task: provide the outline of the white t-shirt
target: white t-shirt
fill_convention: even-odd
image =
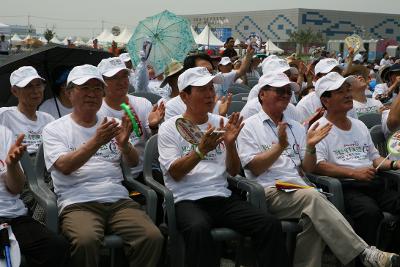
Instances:
[[[382,116],[381,121],[382,130],[386,138],[388,138],[392,132],[389,129],[387,125],[388,115],[389,115],[390,109],[389,110],[385,110],[382,112]]]
[[[305,128],[296,121],[284,118],[283,121],[287,122],[289,126],[286,131],[287,133],[289,145],[281,155],[269,169],[257,177],[246,167],[254,158],[258,154],[270,149],[273,144],[279,143],[277,135],[278,130],[276,125],[264,111],[261,111],[245,121],[245,124],[238,137],[238,153],[242,164],[245,168],[245,173],[246,177],[254,179],[264,187],[273,186],[276,179],[301,185],[307,185],[299,174],[296,166],[301,166],[300,156],[303,161],[305,151],[306,141],[306,135]]]
[[[230,71],[232,72],[226,73],[217,73],[223,76],[224,80],[222,84],[217,84],[213,85],[215,86],[216,93],[218,97],[225,96],[226,96],[228,92],[230,87],[234,84],[237,73],[237,71],[235,70]]]
[[[9,149],[13,144],[15,139],[13,133],[8,129],[0,124],[0,217],[11,218],[15,218],[20,216],[27,215],[27,210],[22,201],[19,197],[19,194],[15,195],[9,192],[4,181],[7,170],[7,166],[5,162]]]
[[[380,66],[389,65],[391,65],[391,61],[389,59],[387,60],[384,58],[382,58],[380,62]]]
[[[348,131],[344,131],[333,125],[333,126],[328,135],[316,145],[317,157],[317,163],[324,161],[338,165],[353,168],[367,167],[372,166],[373,162],[372,161],[380,157],[379,153],[373,143],[368,129],[362,121],[356,119],[350,118],[351,122],[351,129]],[[329,122],[324,116],[318,120],[321,126]]]
[[[364,103],[354,100],[353,101],[353,107],[356,111],[358,117],[359,116],[363,114],[372,113],[379,113],[379,110],[383,105],[380,101],[375,99],[369,98],[366,99],[368,100]]]
[[[93,127],[87,128],[80,126],[72,120],[71,115],[67,115],[47,125],[43,131],[43,136],[44,156],[47,169],[50,171],[53,179],[55,193],[57,197],[58,206],[60,211],[67,206],[76,203],[80,203],[92,201],[103,203],[108,203],[117,201],[121,199],[129,199],[128,190],[121,184],[123,177],[122,171],[120,166],[121,158],[121,154],[117,146],[115,139],[104,145],[81,167],[68,175],[65,175],[60,171],[55,168],[54,164],[61,156],[77,149],[95,135],[97,129],[103,121],[103,117],[97,115],[97,123]]]
[[[164,87],[160,87],[162,82],[163,81],[161,81],[154,79],[153,80],[149,80],[148,87],[149,92],[151,92],[160,96],[163,98],[165,98],[170,96],[172,90],[170,86],[167,83]]]
[[[146,142],[149,138],[151,136],[151,132],[149,128],[148,119],[149,114],[152,110],[152,104],[146,99],[142,97],[138,97],[130,95],[128,95],[129,103],[135,111],[140,121],[141,127],[143,134],[141,137],[137,137],[135,133],[131,133],[130,141],[135,147],[138,153],[139,157],[139,164],[131,169],[133,177],[137,177],[143,170],[144,150]],[[104,99],[101,107],[97,114],[102,117],[111,117],[116,118],[121,120],[124,114],[124,110],[115,110],[108,106]]]
[[[46,125],[54,120],[52,116],[47,113],[39,111],[36,111],[37,120],[33,121],[29,119],[15,107],[6,107],[0,108],[0,124],[5,126],[11,130],[16,137],[21,134],[25,134],[25,137],[23,143],[27,145],[27,150],[29,154],[36,153],[39,147],[42,142],[42,130]]]
[[[72,113],[73,109],[74,108],[68,108],[63,105],[59,100],[58,98],[50,98],[42,103],[39,108],[39,111],[45,112],[49,114],[53,117],[56,118],[60,118],[59,114],[60,111],[61,117],[66,115]],[[57,107],[58,104],[59,111],[58,113]],[[57,103],[57,105],[56,106],[56,101]]]
[[[387,123],[388,117],[390,110],[384,110],[382,113],[382,117],[381,121],[382,131],[384,134],[386,139],[388,139],[393,132],[388,129]],[[389,157],[390,160],[400,160],[400,156],[396,156],[391,154]]]
[[[388,88],[387,83],[380,83],[375,86],[374,91],[372,95],[373,98],[375,99],[377,95],[381,95],[387,93],[389,90],[389,86]]]
[[[258,113],[262,110],[262,107],[258,99],[258,97],[247,102],[245,106],[243,108],[240,113],[243,118],[246,119]],[[284,112],[284,116],[289,119],[296,120],[294,121],[299,121],[299,119],[294,105],[290,103],[289,103],[285,111]]]
[[[175,116],[183,114],[186,110],[186,105],[181,98],[180,95],[179,95],[166,102],[164,102],[165,106],[165,112],[164,121],[165,121]],[[213,110],[213,114],[219,114],[219,109],[220,101],[218,101],[215,106]]]
[[[302,122],[306,120],[314,114],[318,108],[322,107],[322,105],[320,99],[315,92],[311,92],[301,99],[296,106],[296,110],[301,123]],[[354,107],[349,111],[348,110],[347,116],[357,119],[358,118],[355,110]]]
[[[186,176],[178,182],[171,177],[168,171],[171,167],[172,163],[194,150],[194,146],[189,143],[180,135],[175,126],[175,120],[183,116],[179,115],[172,118],[164,122],[161,126],[158,133],[158,139],[159,161],[164,177],[165,184],[173,193],[175,202],[186,200],[195,200],[212,196],[220,196],[227,197],[231,195],[231,191],[227,188],[226,155],[226,151],[224,143],[220,143],[215,150],[209,152],[204,160],[200,161]],[[208,122],[197,127],[204,131],[208,128],[208,123],[216,127],[219,127],[221,116],[208,113]],[[228,121],[224,117],[225,122]]]
[[[253,86],[249,93],[247,101],[248,103],[251,100],[256,98],[257,99],[258,99],[258,95],[260,90],[260,88],[258,84],[257,84]]]

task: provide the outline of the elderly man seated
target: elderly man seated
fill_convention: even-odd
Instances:
[[[120,165],[121,159],[129,166],[133,167],[138,164],[138,154],[134,146],[129,142],[132,126],[127,116],[122,117],[122,122],[116,119],[102,116],[97,114],[101,106],[104,93],[105,82],[97,68],[91,65],[84,65],[73,68],[68,77],[67,84],[67,92],[74,107],[73,112],[47,125],[43,132],[45,163],[52,176],[60,214],[60,227],[62,232],[71,243],[71,261],[73,266],[98,266],[100,246],[102,242],[106,231],[118,235],[123,239],[125,252],[131,266],[156,266],[162,247],[162,236],[149,217],[139,208],[139,204],[130,199],[127,189],[122,185],[123,175]]]
[[[331,129],[332,125],[326,122],[320,124],[321,128],[317,129],[318,124],[314,125],[306,135],[304,127],[294,120],[287,118],[284,112],[289,102],[296,84],[290,81],[286,75],[282,73],[270,74],[269,79],[264,79],[260,87],[259,99],[262,105],[262,110],[245,121],[245,125],[238,138],[239,155],[247,177],[254,179],[265,188],[266,202],[269,210],[280,219],[300,219],[304,231],[298,234],[294,262],[294,266],[321,267],[323,249],[326,243],[343,264],[347,264],[352,260],[359,256],[366,266],[386,266],[398,256],[383,252],[367,245],[353,230],[350,225],[338,210],[320,193],[314,188],[309,186],[306,181],[303,170],[309,172],[314,169],[316,162],[315,146],[325,138]],[[293,187],[287,190],[279,186],[276,180],[293,184]],[[293,190],[297,186],[303,188]]]

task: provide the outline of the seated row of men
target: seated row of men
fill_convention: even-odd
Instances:
[[[121,236],[124,241],[124,249],[131,266],[156,266],[164,243],[160,232],[150,219],[129,196],[128,192],[122,185],[121,159],[131,167],[134,175],[139,178],[143,165],[143,151],[146,140],[158,130],[160,163],[166,185],[174,194],[178,229],[182,232],[186,245],[186,266],[218,266],[218,259],[210,231],[214,227],[228,227],[253,238],[258,266],[289,266],[281,225],[278,219],[299,219],[303,229],[297,238],[294,266],[320,266],[325,243],[344,265],[357,258],[366,266],[399,266],[398,254],[382,252],[374,247],[377,227],[384,210],[398,214],[399,192],[385,190],[382,179],[375,179],[375,167],[383,161],[382,170],[397,169],[397,162],[380,157],[372,142],[367,129],[361,122],[346,115],[353,105],[349,81],[354,78],[345,78],[334,72],[322,77],[316,84],[316,93],[328,113],[306,131],[304,127],[284,114],[292,96],[295,85],[283,72],[272,72],[260,78],[257,97],[262,109],[245,121],[236,112],[228,119],[211,112],[215,105],[214,84],[222,84],[223,78],[219,75],[213,76],[199,61],[176,77],[179,96],[185,107],[184,112],[161,123],[164,116],[164,104],[154,107],[145,99],[127,95],[129,79],[127,69],[119,58],[104,59],[97,67],[89,65],[76,66],[67,76],[66,92],[73,106],[72,113],[54,121],[36,109],[43,97],[44,85],[43,80],[32,67],[21,67],[10,76],[12,91],[19,101],[17,107],[0,109],[1,130],[9,136],[1,152],[3,184],[1,196],[7,205],[1,207],[1,217],[12,218],[9,222],[13,228],[14,220],[27,214],[18,196],[22,189],[24,176],[17,162],[26,148],[33,155],[42,141],[46,166],[51,173],[60,214],[60,231],[70,244],[71,264],[75,266],[98,266],[100,246],[106,230]],[[336,177],[350,177],[355,179],[344,192],[347,211],[355,222],[355,231],[341,214],[323,195],[313,188],[284,192],[273,187],[277,179],[302,185],[307,185],[304,172],[315,172]],[[259,209],[242,200],[227,188],[227,175],[238,175],[241,165],[248,179],[253,179],[264,187],[268,211]],[[205,133],[198,146],[193,146],[178,134],[174,121],[182,117],[199,126]],[[41,266],[50,266],[52,261],[68,260],[67,242],[61,237],[48,234],[59,241],[58,254],[48,254],[49,260]],[[139,123],[140,134],[132,133],[132,124],[120,108],[121,103],[129,104]],[[32,242],[21,240],[16,232],[17,239],[23,244],[20,250],[34,263],[47,250],[31,253]],[[21,135],[14,144],[11,140],[25,132],[25,144]],[[39,238],[35,241],[42,246],[49,243]],[[52,122],[38,124],[44,118]],[[11,207],[16,210],[11,214],[6,211]],[[371,202],[377,208],[371,212]]]

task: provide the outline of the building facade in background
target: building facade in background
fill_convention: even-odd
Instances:
[[[364,39],[391,39],[400,43],[400,15],[390,14],[356,12],[325,10],[303,9],[289,9],[225,13],[189,15],[183,15],[190,20],[195,30],[199,31],[204,28],[204,22],[209,21],[217,37],[224,41],[229,35],[241,40],[245,40],[252,34],[258,34],[264,41],[270,39],[282,48],[286,47],[290,37],[290,33],[299,30],[305,30],[310,28],[316,32],[321,32],[326,41],[333,40],[342,40],[347,36],[355,33],[359,35]]]

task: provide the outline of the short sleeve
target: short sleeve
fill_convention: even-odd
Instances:
[[[255,132],[250,125],[245,123],[245,125],[242,130],[241,130],[237,140],[238,150],[238,154],[243,167],[247,168],[246,167],[254,158],[257,154],[261,152],[257,143],[254,137],[254,132]]]
[[[45,126],[42,134],[43,140],[44,157],[46,166],[49,172],[53,170],[53,166],[56,161],[63,155],[71,151],[66,143],[66,139],[60,133],[59,129],[52,128],[52,124]]]
[[[161,166],[168,172],[173,162],[181,157],[180,146],[177,137],[179,134],[175,131],[171,129],[171,121],[166,123],[162,124],[159,130],[158,135],[158,141],[159,161]]]

